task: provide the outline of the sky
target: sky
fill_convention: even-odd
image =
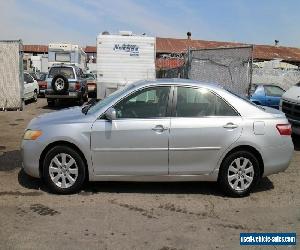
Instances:
[[[81,45],[95,45],[97,35],[103,31],[108,31],[112,33],[117,33],[121,30],[129,30],[137,34],[145,33],[152,36],[179,38],[186,38],[187,31],[192,32],[192,39],[239,42],[255,44],[274,44],[275,39],[279,40],[282,46],[300,47],[300,36],[299,19],[300,1],[296,0],[193,0],[0,0],[0,40],[22,39],[24,44],[47,44],[51,42],[68,42]]]

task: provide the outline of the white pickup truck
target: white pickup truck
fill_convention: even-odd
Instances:
[[[285,113],[285,114],[292,126],[293,133],[300,135],[300,82],[294,86],[289,89],[284,93],[280,102],[280,110]]]

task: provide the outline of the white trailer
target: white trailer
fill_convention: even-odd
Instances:
[[[11,110],[22,109],[23,105],[24,79],[23,72],[23,57],[22,40],[14,40],[12,41],[0,41],[0,110]]]
[[[117,35],[110,35],[105,32],[97,36],[97,99],[102,99],[104,98],[116,90],[125,86],[126,85],[139,80],[151,80],[155,79],[155,38],[153,37],[134,35],[130,32],[121,32]]]
[[[52,43],[48,45],[48,65],[49,69],[53,64],[65,63],[63,64],[71,64],[76,66],[85,71],[86,67],[87,56],[83,49],[76,45],[64,43]]]

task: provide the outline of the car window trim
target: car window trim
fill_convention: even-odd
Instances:
[[[174,97],[172,117],[173,118],[210,118],[223,117],[221,118],[228,117],[234,117],[241,116],[241,115],[230,103],[217,93],[214,91],[210,89],[205,87],[201,87],[188,85],[176,85],[175,88],[174,95],[175,93]],[[205,89],[218,97],[231,107],[236,114],[235,116],[199,116],[200,117],[191,116],[185,117],[175,116],[176,112],[177,104],[177,91],[178,87],[183,87],[187,88],[200,89],[200,88]]]
[[[167,106],[166,116],[162,117],[158,117],[140,118],[118,118],[115,120],[133,120],[131,119],[138,120],[144,120],[159,119],[163,119],[170,118],[171,112],[172,109],[170,109],[172,105],[173,94],[174,94],[171,88],[175,86],[171,84],[160,84],[158,85],[150,85],[144,86],[131,92],[127,95],[123,97],[119,100],[110,106],[100,115],[98,119],[102,120],[106,120],[103,116],[108,109],[112,107],[112,108],[120,102],[131,95],[135,94],[137,92],[148,88],[161,87],[168,87],[170,88]],[[171,97],[171,101],[170,99]]]

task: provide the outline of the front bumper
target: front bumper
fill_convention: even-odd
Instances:
[[[288,118],[289,121],[292,126],[292,132],[295,134],[300,135],[300,121]]]
[[[29,175],[33,177],[40,178],[39,164],[40,156],[42,152],[42,146],[38,141],[28,140],[22,140],[21,146],[22,166],[25,172]]]

